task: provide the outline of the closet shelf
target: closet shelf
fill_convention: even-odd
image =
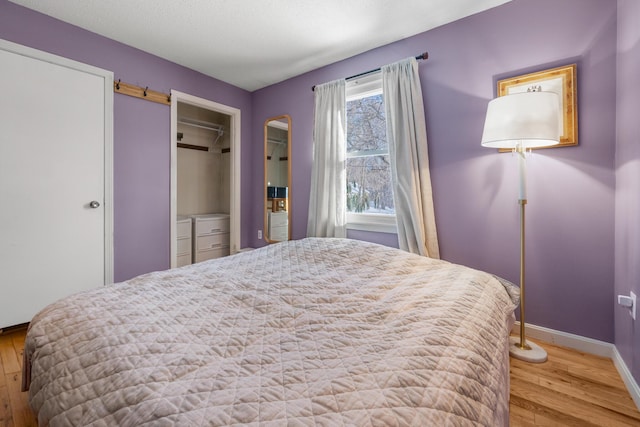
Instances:
[[[219,135],[222,135],[224,131],[224,126],[219,124],[198,120],[194,119],[184,118],[179,118],[178,123],[194,127],[206,129],[218,132]]]

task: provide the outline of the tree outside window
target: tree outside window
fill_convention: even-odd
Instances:
[[[395,211],[391,183],[391,173],[388,144],[386,137],[386,125],[383,98],[382,93],[371,95],[347,101],[347,157],[346,161],[347,193],[347,212],[358,213],[388,215],[395,215]]]

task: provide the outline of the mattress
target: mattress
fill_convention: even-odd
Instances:
[[[518,288],[488,273],[370,243],[346,239],[309,238],[270,245],[260,249],[176,269],[146,274],[128,281],[77,294],[50,305],[33,318],[25,342],[23,388],[29,389],[29,402],[41,425],[60,426],[220,426],[345,426],[508,425],[508,355],[505,350],[514,309],[518,301]]]

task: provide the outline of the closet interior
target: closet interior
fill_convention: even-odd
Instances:
[[[228,255],[230,251],[230,219],[231,144],[230,131],[231,117],[225,114],[184,103],[177,103],[177,222],[176,226],[177,250],[177,267]]]

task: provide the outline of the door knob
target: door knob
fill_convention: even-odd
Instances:
[[[100,205],[100,203],[99,202],[94,200],[89,203],[89,207],[94,209],[99,207]]]

